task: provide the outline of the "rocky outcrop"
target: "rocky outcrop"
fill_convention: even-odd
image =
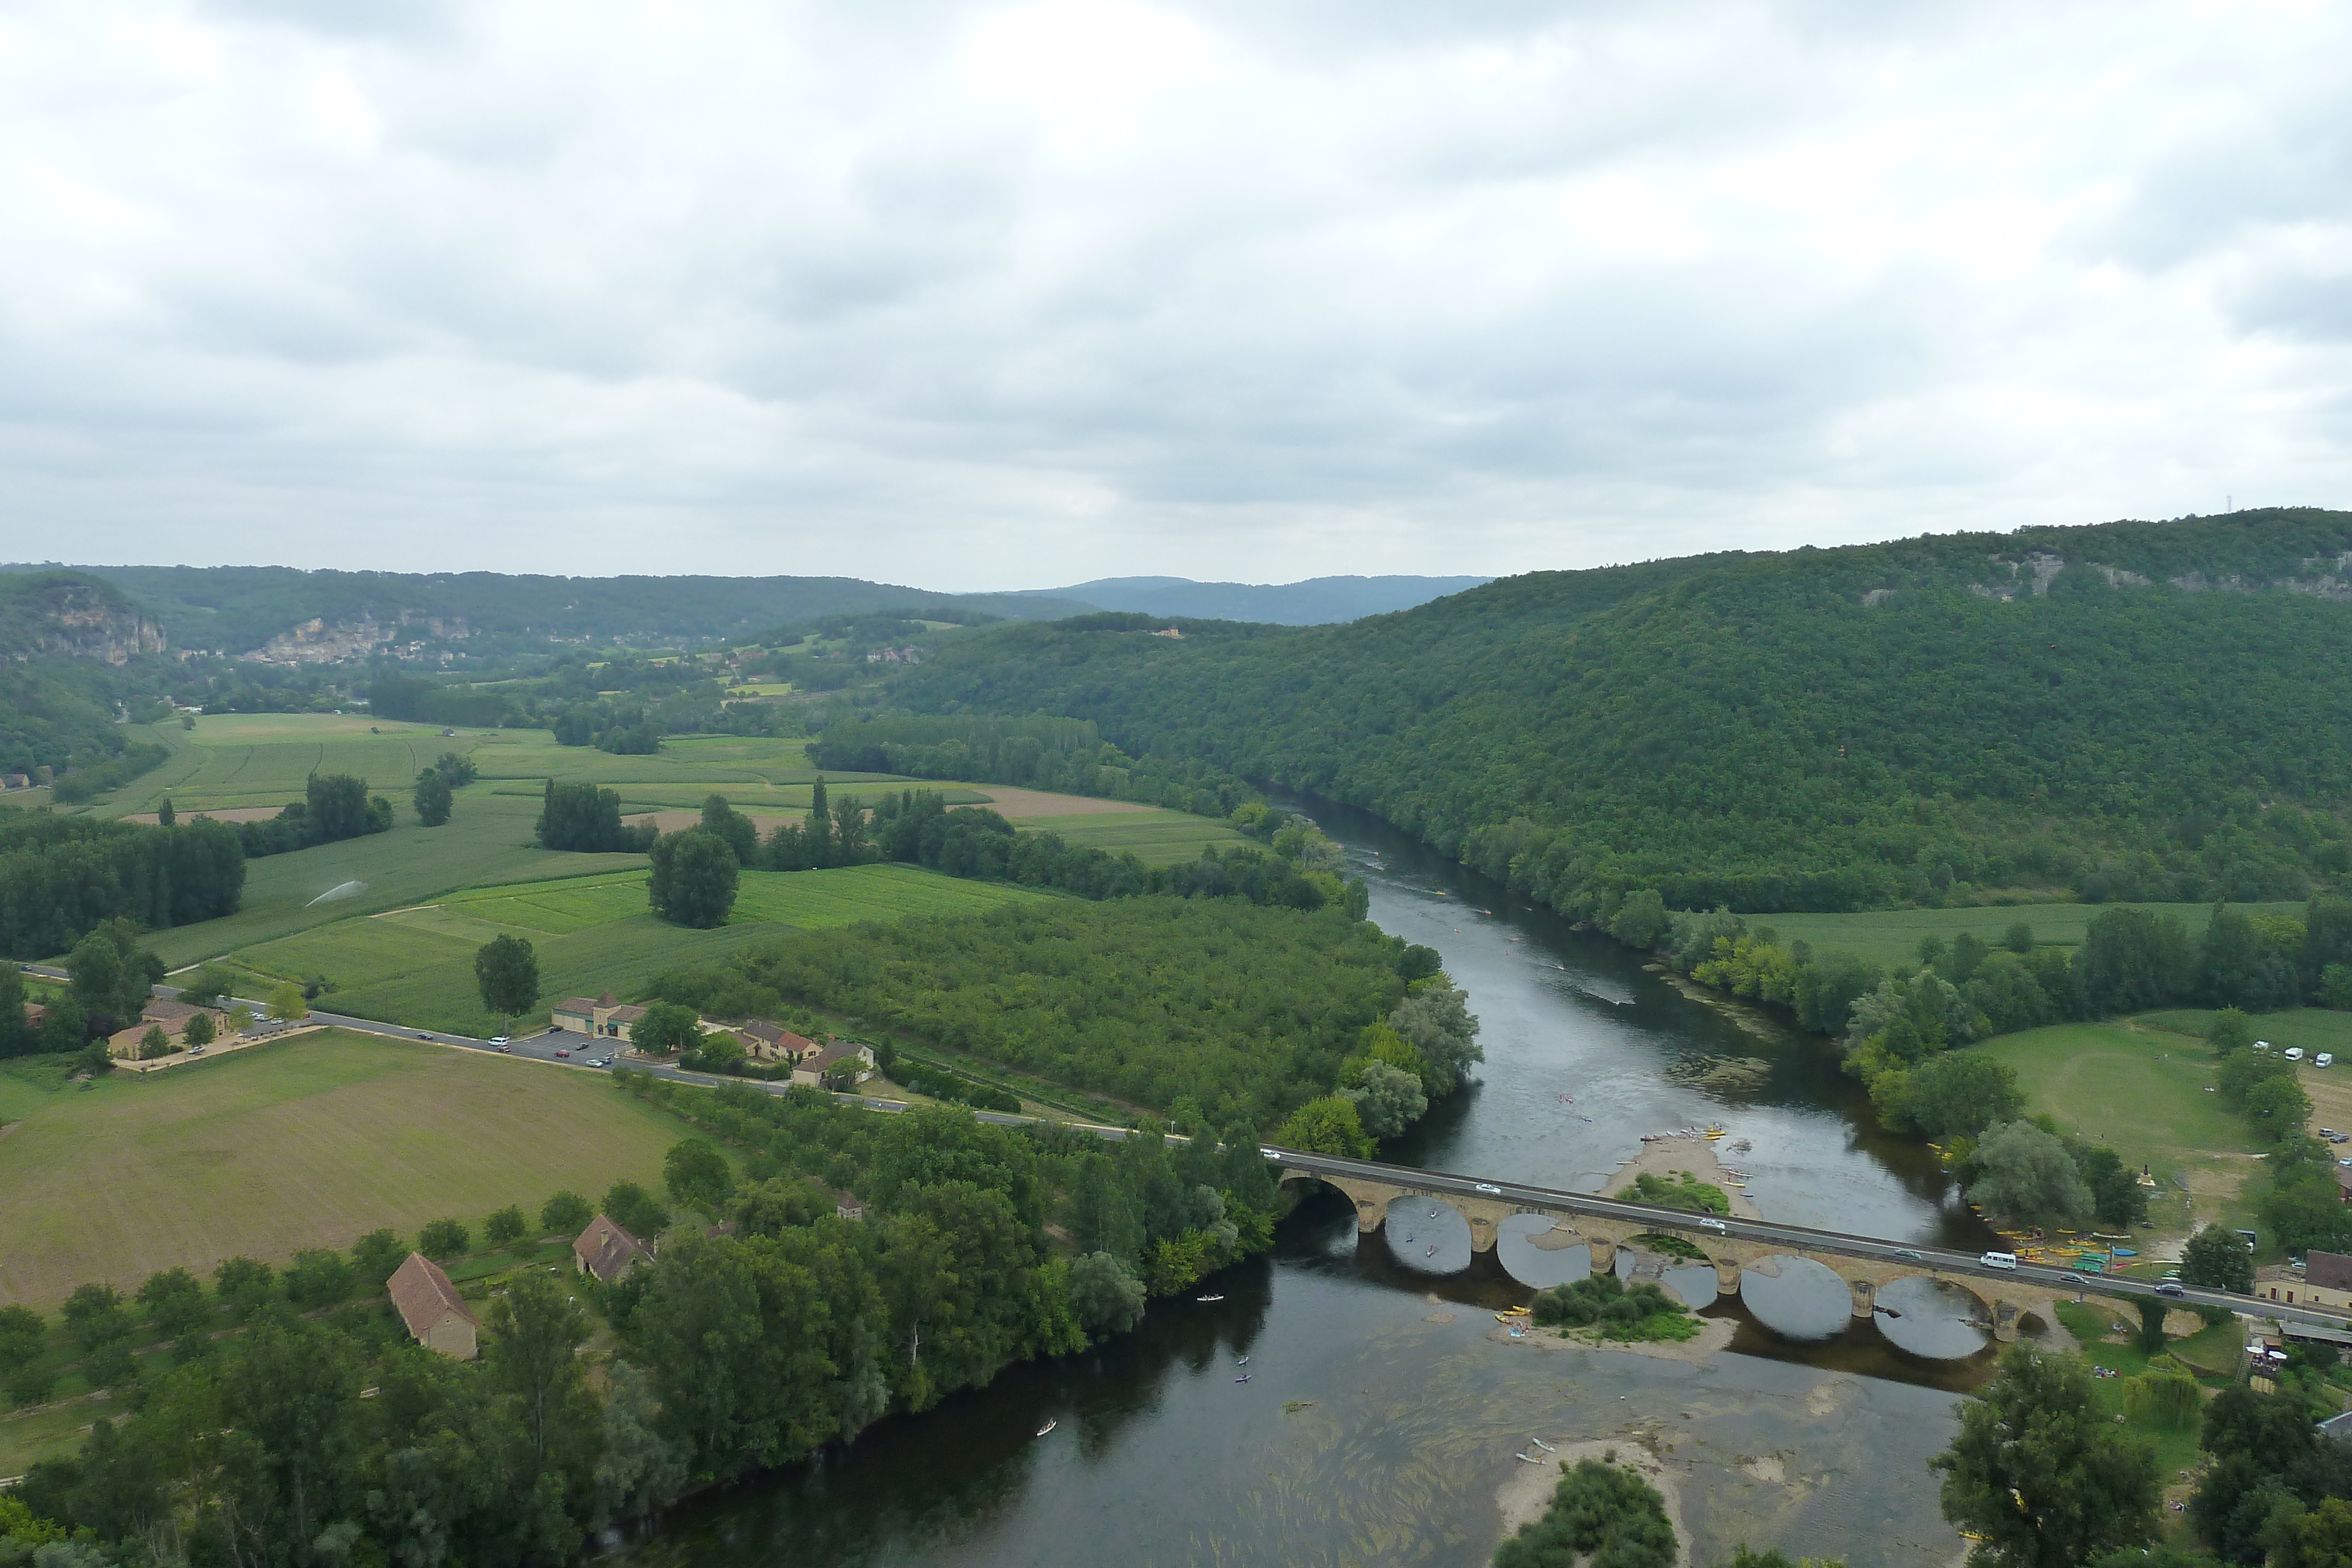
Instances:
[[[238,656],[247,662],[297,664],[334,663],[360,657],[404,641],[403,633],[423,631],[435,639],[462,640],[469,636],[469,627],[462,618],[425,616],[404,611],[394,621],[383,622],[372,617],[331,622],[317,616],[271,638],[260,648]]]
[[[44,573],[0,577],[0,657],[19,660],[49,654],[92,659],[121,666],[137,654],[163,653],[166,645],[162,629],[111,585],[70,572]]]

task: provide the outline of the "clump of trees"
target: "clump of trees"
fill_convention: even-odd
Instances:
[[[387,831],[394,824],[392,803],[381,795],[370,796],[364,779],[343,774],[312,774],[307,781],[304,800],[289,803],[277,817],[261,821],[237,823],[235,829],[246,855],[253,857],[293,852],[320,844]]]
[[[535,841],[543,849],[596,852],[648,852],[658,832],[651,823],[637,827],[625,827],[621,821],[618,792],[589,783],[561,785],[550,779],[544,788],[542,810],[535,826]]]
[[[1945,1519],[1979,1537],[1979,1551],[1997,1562],[2021,1564],[2090,1563],[2112,1552],[2151,1545],[2159,1539],[2159,1478],[2153,1451],[2144,1438],[2096,1415],[2089,1371],[2080,1358],[2016,1346],[2002,1355],[1999,1375],[1962,1407],[1960,1431],[1930,1468],[1942,1475],[1941,1503]]]
[[[1683,1304],[1654,1281],[1642,1281],[1627,1286],[1612,1273],[1600,1273],[1539,1292],[1532,1304],[1530,1316],[1538,1325],[1594,1329],[1602,1338],[1622,1341],[1688,1339],[1697,1333],[1697,1322]]]
[[[417,775],[412,803],[422,826],[446,825],[452,813],[454,791],[478,778],[478,768],[470,757],[448,751]]]
[[[2250,1294],[2254,1282],[2254,1253],[2252,1246],[2233,1228],[2210,1223],[2193,1235],[2183,1249],[2179,1272],[2185,1285]]]
[[[1988,1211],[2005,1215],[2032,1226],[2064,1226],[2092,1218],[2118,1229],[2147,1219],[2147,1190],[2114,1150],[2059,1134],[2050,1117],[2000,1123],[1986,1129],[1981,1138],[1956,1149],[1969,1200]]]
[[[235,828],[206,819],[155,827],[0,809],[0,956],[32,960],[71,950],[89,931],[109,921],[125,918],[148,930],[163,929],[232,914],[240,906],[247,857]]]
[[[1614,1568],[1668,1568],[1678,1560],[1678,1543],[1660,1493],[1638,1474],[1614,1464],[1613,1450],[1602,1459],[1585,1458],[1564,1473],[1544,1514],[1506,1540],[1494,1556],[1494,1568],[1573,1568],[1583,1560]]]

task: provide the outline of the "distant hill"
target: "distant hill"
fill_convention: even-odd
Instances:
[[[2292,898],[2352,873],[2352,513],[2297,507],[2177,520],[1925,538],[1876,546],[1709,557],[1508,578],[1376,621],[1286,631],[1177,619],[1181,638],[1155,637],[1115,617],[987,629],[899,679],[898,700],[916,712],[1046,714],[1089,718],[1129,753],[1192,760],[1360,805],[1573,915],[1606,912],[1626,890],[1655,886],[1673,906],[1825,910],[2030,895],[2178,900]]]
[[[115,718],[119,704],[138,702],[155,678],[163,635],[152,619],[116,587],[75,571],[0,574],[0,771],[91,767],[122,755],[126,744]]]
[[[1137,577],[1097,580],[1063,589],[1032,591],[1023,597],[1075,601],[1103,610],[1290,625],[1313,625],[1341,622],[1404,610],[1491,581],[1486,577],[1330,576],[1279,585],[1206,582],[1171,577]]]
[[[554,639],[706,640],[754,633],[776,626],[863,612],[949,608],[1012,619],[1041,619],[1085,612],[1095,606],[1037,595],[946,593],[841,578],[686,576],[573,578],[476,572],[421,574],[300,570],[289,568],[94,566],[71,569],[128,592],[160,625],[173,646],[239,653],[264,648],[275,639],[357,645],[388,638],[544,641]],[[53,572],[54,567],[0,565],[0,574]]]

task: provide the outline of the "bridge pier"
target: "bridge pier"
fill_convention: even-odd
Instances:
[[[1742,1263],[1736,1258],[1718,1256],[1711,1260],[1717,1277],[1717,1286],[1719,1296],[1730,1297],[1739,1293],[1742,1270]]]
[[[1852,1299],[1852,1315],[1858,1319],[1871,1319],[1875,1310],[1874,1297],[1876,1286],[1874,1281],[1867,1278],[1851,1278],[1846,1280]]]
[[[1594,1235],[1587,1235],[1587,1240],[1591,1260],[1591,1272],[1597,1276],[1612,1272],[1615,1265],[1615,1257],[1619,1245],[1614,1239]]]

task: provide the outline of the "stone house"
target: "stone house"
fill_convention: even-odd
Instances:
[[[845,1066],[869,1070],[875,1064],[875,1055],[871,1046],[850,1041],[835,1041],[811,1055],[803,1058],[795,1064],[791,1082],[797,1085],[819,1086],[825,1076]]]
[[[2292,1279],[2258,1281],[2253,1292],[2258,1298],[2284,1304],[2294,1303],[2340,1309],[2352,1305],[2352,1256],[2314,1249],[2307,1254],[2304,1279],[2299,1282]]]
[[[797,1064],[804,1058],[820,1051],[817,1043],[786,1030],[768,1019],[752,1018],[734,1030],[749,1059],[761,1061]]]
[[[418,1344],[456,1359],[471,1361],[478,1354],[478,1322],[442,1268],[419,1253],[412,1252],[388,1281],[389,1293],[409,1333]]]
[[[621,1003],[609,989],[595,998],[566,998],[551,1009],[551,1020],[555,1027],[573,1032],[628,1043],[631,1027],[645,1016],[646,1008]]]
[[[196,1006],[167,998],[151,998],[142,1009],[141,1021],[109,1037],[110,1055],[118,1060],[138,1060],[144,1036],[150,1027],[160,1027],[176,1048],[180,1047],[184,1031],[190,1019],[201,1014],[212,1019],[215,1039],[225,1038],[231,1032],[226,1013],[218,1009]]]
[[[652,1261],[653,1250],[605,1215],[599,1212],[572,1246],[578,1271],[608,1284],[637,1265]]]

